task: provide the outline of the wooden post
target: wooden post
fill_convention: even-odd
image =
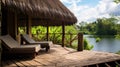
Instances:
[[[65,25],[63,23],[62,28],[62,47],[64,47],[64,43],[65,35]]]
[[[30,16],[26,17],[28,18],[27,21],[26,27],[27,29],[26,33],[31,37],[31,17]]]
[[[17,41],[18,28],[17,16],[17,13],[15,11],[15,18],[14,16],[15,22],[14,20],[15,27],[14,31],[15,29],[15,36]]]
[[[0,67],[2,67],[1,60],[1,55],[2,57],[1,53],[2,55],[2,51],[1,40],[0,42]],[[0,12],[0,37],[1,35],[1,24],[2,12]],[[1,1],[0,4],[1,6]],[[1,7],[0,9],[1,11]]]
[[[15,18],[15,23],[13,24],[15,24],[14,27],[15,25],[15,30],[14,28],[15,32],[15,36],[16,40],[20,43],[20,37],[18,29],[18,24],[17,13],[15,11],[15,16],[14,20]]]
[[[49,26],[47,24],[47,34],[46,32],[47,42],[49,39]]]
[[[15,11],[8,11],[7,18],[7,28],[8,34],[12,36],[16,41],[17,39],[17,15]]]
[[[2,15],[1,18],[2,16],[1,27],[1,35],[5,35],[8,34],[8,30],[6,29],[8,29],[7,26],[7,17],[8,11],[4,9],[6,8],[3,7],[3,5],[1,5],[1,11]]]
[[[83,34],[82,33],[78,33],[78,46],[77,51],[83,51],[84,48],[83,43]]]
[[[72,34],[70,32],[70,46],[72,46]]]

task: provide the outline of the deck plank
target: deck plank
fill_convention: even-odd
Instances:
[[[103,66],[107,65],[108,66],[110,65],[109,62],[113,62],[117,61],[117,63],[114,63],[118,65],[120,64],[119,60],[120,62],[120,55],[112,53],[103,52],[93,51],[89,51],[85,50],[80,52],[78,52],[73,49],[65,47],[64,48],[60,46],[52,46],[49,52],[46,52],[41,50],[38,54],[34,59],[27,59],[29,58],[25,59],[27,58],[19,59],[20,58],[14,59],[14,58],[11,60],[7,59],[9,60],[3,60],[2,65],[5,66],[23,66],[21,67],[27,66],[27,67],[31,66],[46,67],[75,67],[86,66],[84,67],[89,66],[87,67],[91,66],[94,66],[99,67],[100,65]]]
[[[8,60],[6,61],[9,67],[17,67],[17,65],[13,62],[10,60]]]
[[[43,65],[44,66],[55,66],[55,64],[45,59],[35,59],[33,60]]]
[[[35,66],[39,66],[43,65],[33,60],[26,60],[28,61],[24,61],[30,64],[28,65]]]
[[[16,60],[12,60],[17,66],[24,67],[25,65],[18,60],[20,59],[14,59]]]
[[[25,61],[27,60],[23,59],[24,60],[16,60],[20,62],[19,63],[23,65],[24,66],[29,66],[30,64]],[[19,66],[21,66],[20,64]]]
[[[2,67],[7,67],[8,66],[7,62],[2,61]]]

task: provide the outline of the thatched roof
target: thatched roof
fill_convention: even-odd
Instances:
[[[3,7],[4,7],[10,10],[17,12],[19,16],[20,15],[23,14],[31,17],[32,19],[33,25],[42,25],[47,26],[45,25],[55,26],[53,25],[57,26],[62,25],[64,23],[66,25],[71,25],[77,22],[77,20],[73,13],[72,13],[58,0],[2,0],[2,3]],[[21,17],[23,18],[19,20],[21,21],[19,22],[23,23],[25,22],[25,18]]]

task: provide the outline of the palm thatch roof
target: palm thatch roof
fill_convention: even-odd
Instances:
[[[58,0],[2,0],[2,4],[4,8],[5,6],[5,9],[9,9],[8,10],[17,12],[17,13],[19,17],[18,19],[20,23],[19,24],[25,23],[26,22],[25,18],[26,20],[25,16],[30,16],[32,20],[33,24],[32,22],[32,25],[39,25],[48,26],[46,25],[53,26],[58,26],[63,24],[66,25],[71,25],[76,23],[77,21],[77,20],[73,13],[68,9]],[[23,13],[24,17],[22,16],[21,18],[20,14],[21,16]]]

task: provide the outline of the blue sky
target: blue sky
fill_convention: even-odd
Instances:
[[[83,0],[77,4],[80,5],[88,5],[92,7],[96,6],[98,4],[99,0]],[[94,1],[94,2],[93,3],[93,1]]]
[[[112,16],[110,15],[115,15],[120,16],[120,4],[117,4],[112,1],[114,0],[59,0],[71,11],[72,11],[77,18],[78,19],[78,23],[80,23],[82,21],[90,22],[94,21],[98,18],[103,18],[104,17],[108,18]]]

